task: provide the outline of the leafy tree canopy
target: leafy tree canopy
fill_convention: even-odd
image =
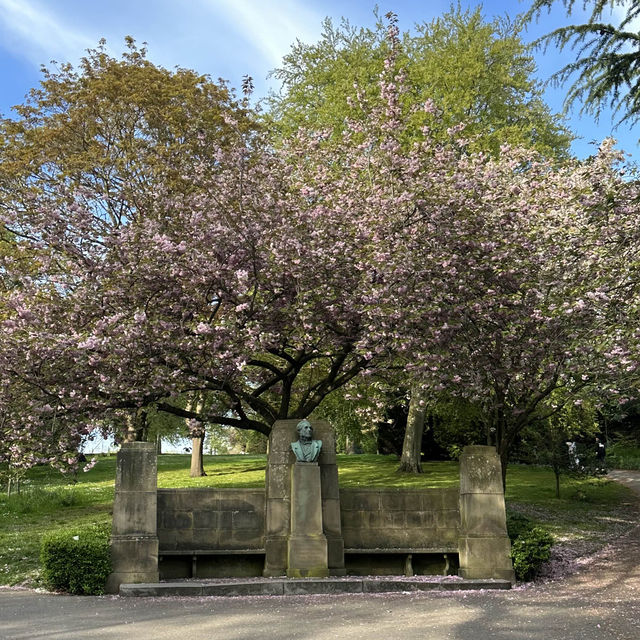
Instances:
[[[552,76],[555,81],[563,83],[572,79],[566,99],[567,107],[580,102],[580,111],[598,117],[606,106],[610,107],[619,118],[619,123],[626,122],[634,125],[640,117],[640,34],[632,24],[640,15],[640,2],[636,0],[592,0],[579,3],[574,0],[561,0],[568,15],[578,6],[592,13],[586,23],[561,27],[541,38],[537,43],[546,46],[554,44],[561,49],[568,48],[576,51],[577,59],[568,63]],[[550,11],[556,0],[534,0],[524,19],[531,20],[538,17],[545,10]],[[617,26],[603,20],[605,14],[617,7],[623,11]]]
[[[405,133],[413,140],[419,138],[421,128],[426,125],[433,129],[431,135],[440,140],[446,140],[446,130],[464,121],[470,149],[497,153],[504,142],[531,147],[546,155],[566,155],[571,138],[559,117],[551,114],[542,97],[542,90],[534,77],[535,63],[519,35],[521,25],[504,20],[484,21],[480,8],[464,11],[458,6],[431,22],[416,25],[415,31],[402,34],[395,64],[405,70],[407,89],[403,99],[405,109],[414,109],[411,119],[412,127]],[[384,21],[379,18],[374,29],[358,28],[343,19],[337,27],[328,17],[324,22],[321,39],[315,44],[296,43],[273,75],[282,82],[281,92],[268,98],[270,124],[284,135],[295,133],[299,127],[343,131],[346,119],[354,116],[349,106],[358,95],[370,101],[376,101],[376,86],[389,52],[389,41]],[[433,101],[442,114],[436,120],[421,107],[427,101]]]

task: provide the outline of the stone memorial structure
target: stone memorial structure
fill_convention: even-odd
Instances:
[[[149,443],[125,443],[118,455],[112,541],[113,572],[106,587],[116,593],[121,583],[155,582],[159,579],[260,576],[317,577],[340,575],[377,575],[458,574],[466,578],[514,579],[507,533],[500,463],[494,447],[466,447],[460,461],[460,488],[407,490],[387,489],[339,489],[334,434],[328,422],[284,420],[275,423],[270,436],[265,489],[156,489],[156,449]]]
[[[117,592],[120,583],[157,582],[159,578],[158,562],[157,511],[157,457],[155,444],[142,442],[124,442],[117,456],[115,491],[113,514],[111,543],[112,571],[106,586],[107,592]]]

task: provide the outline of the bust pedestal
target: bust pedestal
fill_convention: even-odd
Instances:
[[[327,540],[323,532],[323,528],[320,467],[317,462],[296,462],[291,468],[291,531],[287,543],[288,566],[287,571],[287,577],[325,577],[329,576],[328,561]]]

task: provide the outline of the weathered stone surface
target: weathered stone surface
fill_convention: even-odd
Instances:
[[[510,544],[506,529],[506,520],[500,461],[494,447],[465,447],[460,459],[461,492],[460,499],[459,575],[466,578],[494,578],[514,580],[514,575],[510,553]]]
[[[290,500],[272,499],[267,500],[266,531],[266,536],[280,535],[285,536],[288,534],[290,525]]]
[[[264,577],[274,577],[286,575],[287,563],[287,551],[288,545],[286,536],[270,536],[265,539],[265,567],[263,573]]]
[[[503,494],[465,494],[460,496],[461,530],[465,531],[467,535],[480,535],[503,536],[507,535],[505,504]]]
[[[300,536],[293,534],[288,538],[287,569],[286,576],[294,578],[321,577],[328,577],[329,573],[328,566],[328,554],[326,537],[322,534],[313,535],[307,534]]]
[[[157,464],[156,447],[154,443],[138,442],[125,442],[121,446],[116,463],[116,487],[121,491],[156,491],[157,479]]]
[[[117,460],[116,482],[113,512],[111,550],[112,572],[107,581],[107,591],[116,594],[121,582],[149,582],[158,580],[157,498],[156,491],[157,465],[155,447],[150,443],[133,442],[124,444],[118,453]]]
[[[282,581],[274,582],[259,582],[233,583],[223,584],[219,583],[215,584],[202,584],[202,595],[209,596],[222,596],[226,597],[245,596],[272,596],[284,594],[284,586]]]
[[[297,463],[292,466],[291,473],[292,488],[291,495],[291,532],[295,535],[301,535],[308,534],[315,535],[323,533],[320,476],[320,470],[317,463]]]
[[[292,580],[284,583],[284,595],[291,595],[326,594],[351,593],[362,593],[362,581],[345,581],[317,580],[309,579],[307,580]]]
[[[500,460],[494,447],[482,446],[466,446],[460,458],[460,494],[474,493],[483,494],[503,494],[501,466]]]
[[[323,530],[326,535],[341,537],[341,526],[340,503],[339,499],[322,499],[322,508]]]

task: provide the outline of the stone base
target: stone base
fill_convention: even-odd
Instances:
[[[327,546],[327,541],[324,535],[320,534],[318,535],[293,535],[289,538],[288,545],[288,560],[287,577],[294,578],[319,577],[329,577]]]
[[[107,581],[106,593],[117,593],[120,583],[142,583],[155,582],[159,580],[158,561],[158,538],[154,536],[112,536],[111,545],[111,557],[113,570]]]
[[[159,583],[159,572],[125,572],[111,573],[106,581],[105,592],[109,594],[118,594],[121,584],[155,583]]]
[[[501,579],[515,581],[515,577],[510,554],[511,549],[509,538],[505,537],[486,537],[482,538],[464,537],[459,539],[459,551],[460,567],[457,575],[467,579]]]

